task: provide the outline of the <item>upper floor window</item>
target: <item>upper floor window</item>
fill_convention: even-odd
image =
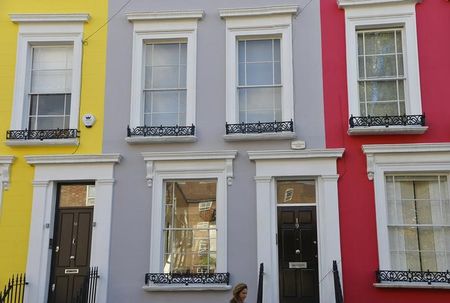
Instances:
[[[280,49],[280,39],[263,39],[259,40],[238,40],[238,88],[239,110],[239,122],[277,121],[281,121],[281,89],[282,91],[281,78]]]
[[[292,16],[298,12],[298,6],[278,6],[270,7],[239,9],[224,9],[219,12],[220,16],[226,20],[226,131],[225,140],[241,139],[240,134],[261,133],[274,133],[279,138],[287,134],[291,139],[294,135],[293,131],[294,108],[293,85],[292,46]]]
[[[130,122],[127,141],[131,143],[146,143],[166,141],[188,142],[195,141],[195,129],[196,97],[197,21],[203,17],[203,11],[196,11],[131,13],[127,15],[128,20],[133,22],[133,49],[131,87],[131,101]]]
[[[30,130],[51,129],[69,129],[72,81],[73,47],[69,46],[34,46],[31,48],[32,56],[32,60],[30,74],[31,82],[28,96],[29,106],[28,127]]]
[[[415,1],[401,0],[390,1],[382,0],[373,3],[363,0],[337,0],[340,7],[344,8],[346,21],[347,81],[350,123],[350,134],[409,133],[414,134],[423,133],[427,129],[422,111],[418,57],[416,25]]]
[[[187,43],[183,42],[177,43],[149,43],[145,45],[145,75],[143,95],[144,105],[144,124],[149,126],[172,125],[186,125],[186,95],[187,89],[186,85],[187,47]]]
[[[78,144],[78,132],[81,86],[82,43],[83,25],[90,17],[86,14],[64,14],[52,15],[41,14],[35,15],[31,14],[15,15],[10,15],[11,20],[19,25],[13,111],[11,122],[11,129],[7,133],[7,144],[13,145],[32,144],[38,144],[28,141],[34,139],[45,144],[44,139],[60,139],[54,144]],[[23,141],[14,139],[28,139]]]

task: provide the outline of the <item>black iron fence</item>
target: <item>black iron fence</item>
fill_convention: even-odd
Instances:
[[[21,303],[24,301],[24,297],[25,287],[28,283],[26,281],[26,274],[16,274],[11,277],[2,291],[0,289],[0,303]]]
[[[404,271],[382,270],[376,270],[376,279],[378,283],[387,282],[398,282],[421,283],[426,283],[430,285],[433,283],[445,283],[450,284],[450,273],[448,270],[445,272],[420,271],[410,271],[412,270]]]
[[[91,267],[88,274],[84,279],[82,287],[77,295],[75,302],[78,303],[95,303],[96,301],[97,287],[97,281],[100,276],[98,274],[98,267]]]
[[[79,137],[79,130],[75,129],[56,129],[34,130],[25,129],[23,130],[8,130],[6,134],[6,140],[36,140],[57,139],[73,139]]]
[[[264,269],[264,265],[265,264],[261,263],[259,269],[258,287],[257,292],[257,303],[262,303],[263,301],[263,281]]]
[[[190,126],[177,126],[179,125],[173,126],[138,126],[134,128],[127,127],[127,137],[141,136],[146,137],[179,136],[191,136],[195,135],[195,127],[193,124]]]
[[[372,115],[364,116],[356,116],[350,115],[349,122],[350,128],[359,127],[382,126],[386,127],[393,126],[425,126],[425,114],[420,115],[407,115],[391,116],[387,115],[383,116],[370,116]]]
[[[262,133],[285,132],[294,132],[293,123],[292,119],[289,121],[280,121],[268,122],[246,123],[230,124],[226,123],[226,134],[241,134]]]
[[[155,284],[182,284],[186,285],[193,284],[224,284],[229,285],[230,275],[229,273],[146,273],[145,276],[145,284],[148,285],[150,281]]]
[[[333,276],[334,280],[335,298],[335,302],[338,303],[344,303],[343,295],[342,290],[339,274],[339,270],[338,269],[336,260],[333,260]]]

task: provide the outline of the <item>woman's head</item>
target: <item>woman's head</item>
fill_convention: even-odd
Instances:
[[[239,302],[244,302],[247,296],[247,285],[244,283],[239,283],[234,287],[233,292],[233,297]]]

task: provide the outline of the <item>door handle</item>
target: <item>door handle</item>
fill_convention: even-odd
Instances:
[[[60,246],[56,246],[55,251],[57,253],[58,253],[60,248],[58,247]]]
[[[295,228],[298,229],[299,229],[299,223],[298,218],[295,218],[296,223],[295,224]]]
[[[297,255],[300,254],[300,250],[298,249],[297,248],[295,252]]]
[[[53,283],[51,287],[51,291],[54,292],[55,290],[55,283]]]
[[[75,258],[75,256],[70,256],[70,260],[74,260]]]

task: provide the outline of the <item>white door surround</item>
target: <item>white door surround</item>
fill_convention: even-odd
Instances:
[[[53,233],[57,183],[71,181],[95,181],[96,193],[96,202],[94,208],[91,254],[91,264],[98,267],[100,277],[97,286],[97,303],[107,303],[107,295],[109,260],[112,205],[114,177],[114,165],[120,161],[120,154],[105,154],[103,155],[57,155],[35,156],[25,156],[27,163],[35,167],[33,185],[33,194],[29,245],[26,271],[28,284],[25,290],[25,303],[42,303],[47,302],[51,261],[51,251],[48,246]]]
[[[336,260],[340,269],[341,262],[338,193],[337,179],[338,179],[336,163],[338,158],[342,157],[344,149],[312,149],[308,150],[283,150],[261,151],[248,151],[249,159],[256,162],[256,173],[257,223],[257,265],[264,263],[263,303],[279,303],[278,268],[277,225],[276,178],[293,177],[302,178],[306,177],[315,179],[317,188],[317,229],[319,269],[319,284],[320,302],[331,303],[335,301],[332,261]]]

